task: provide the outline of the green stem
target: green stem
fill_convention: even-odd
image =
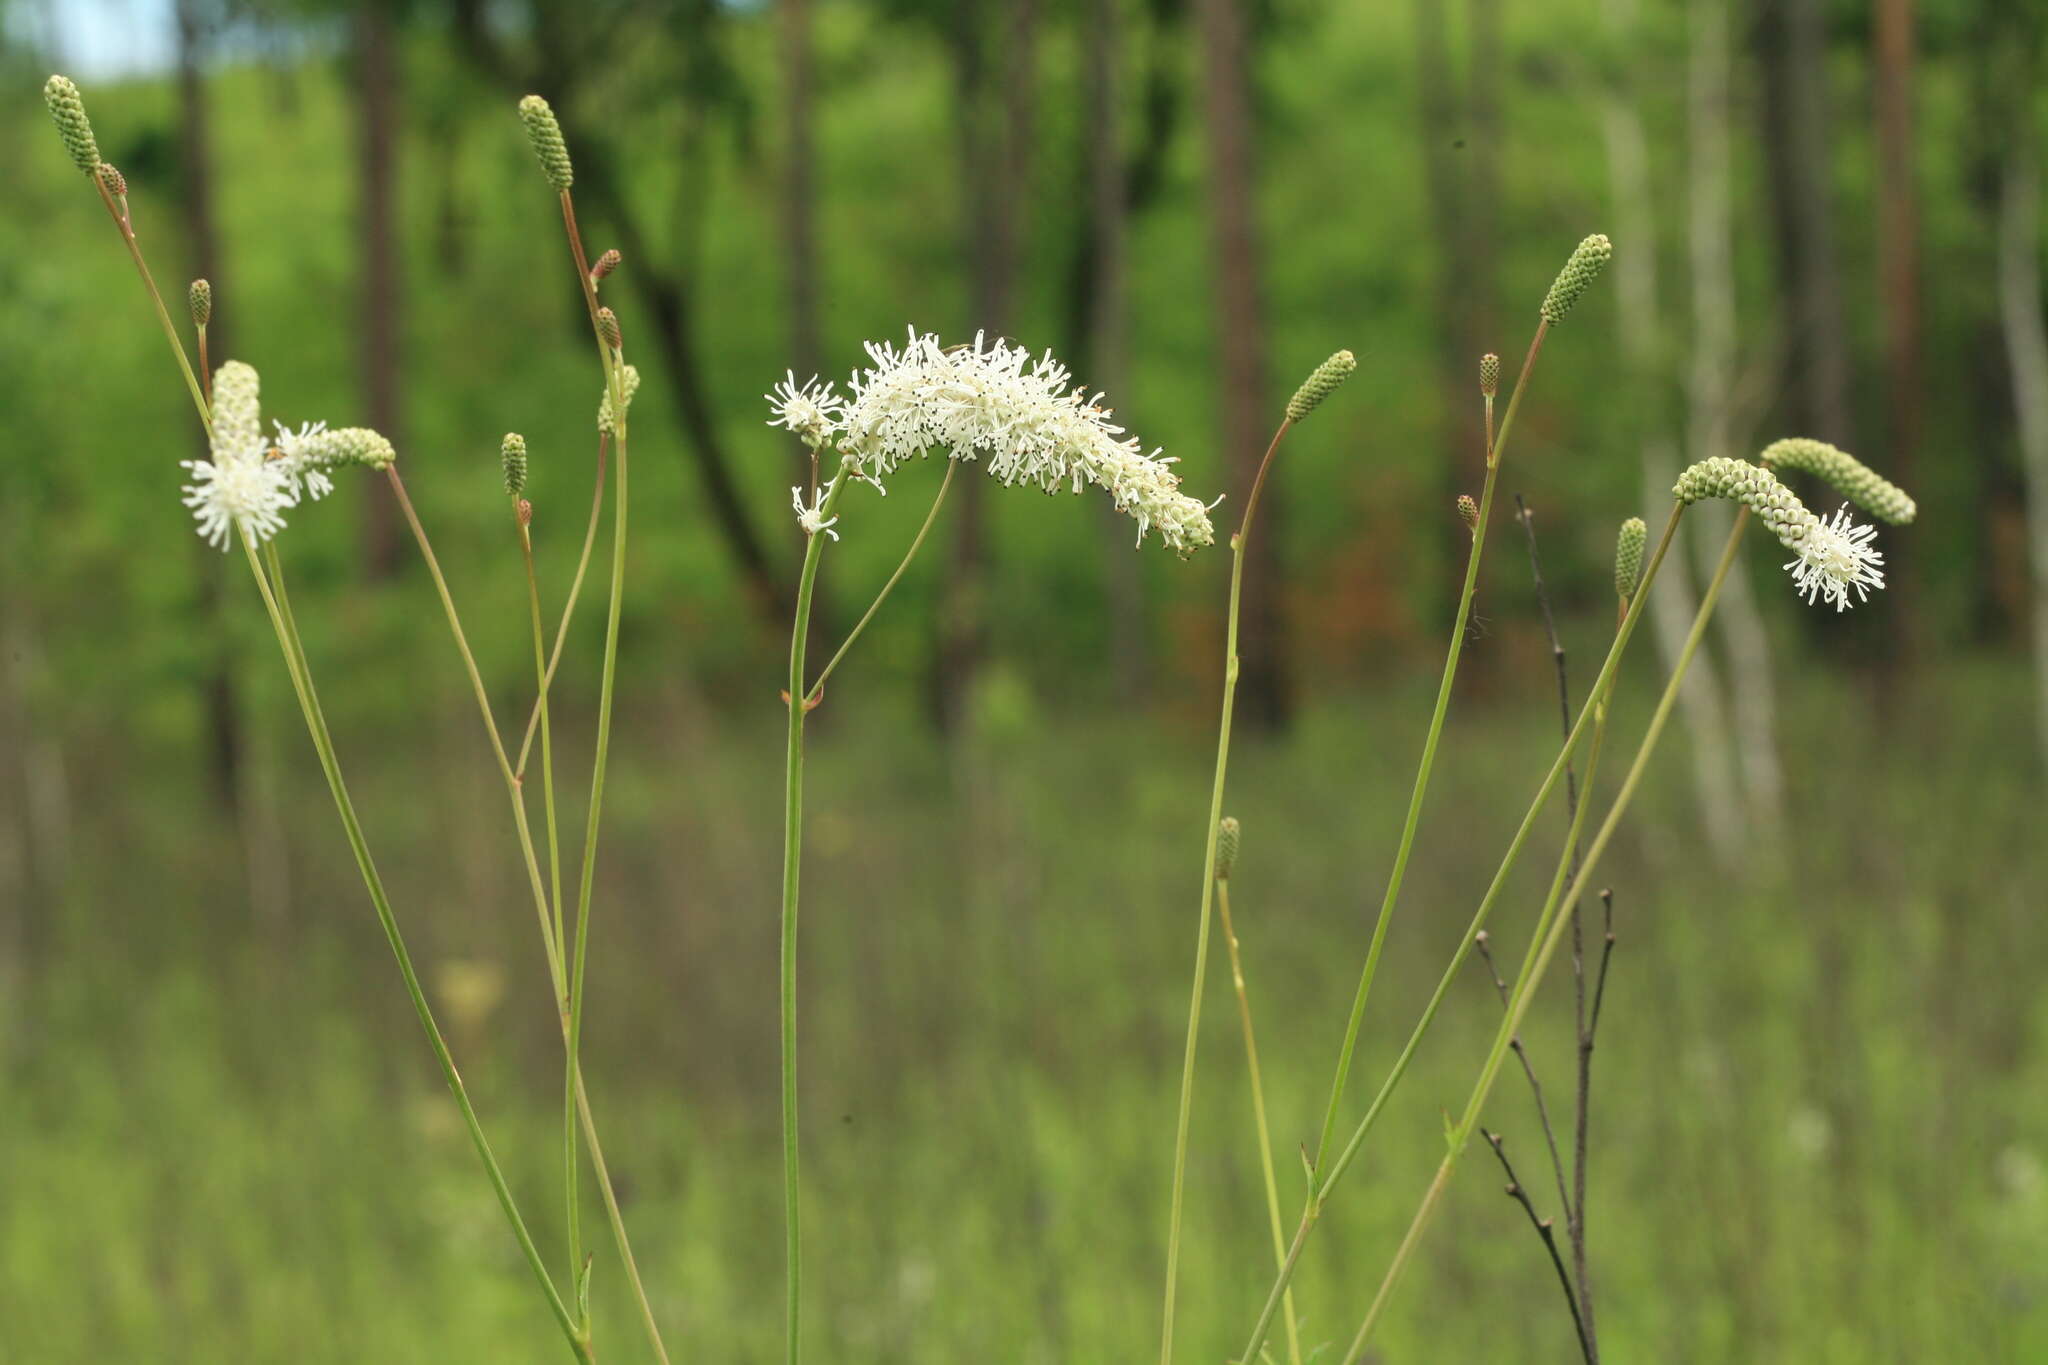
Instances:
[[[94,182],[104,205],[115,223],[150,298],[161,327],[177,361],[204,428],[211,433],[210,407],[158,289],[146,264],[130,222],[118,209],[106,188],[95,175]]]
[[[517,1207],[501,1169],[489,1145],[450,1052],[434,1018],[398,926],[340,770],[294,622],[290,618],[281,570],[274,546],[266,549],[276,592],[258,560],[253,541],[244,532],[242,545],[277,638],[306,724],[361,875],[416,1012],[501,1207],[556,1320],[577,1359],[586,1362],[594,1360],[587,1334],[580,1330],[560,1296]]]
[[[1583,865],[1562,899],[1563,913],[1556,916],[1533,949],[1459,1124],[1453,1131],[1451,1145],[1405,1235],[1358,1332],[1344,1358],[1345,1365],[1358,1361],[1399,1279],[1410,1262],[1484,1107],[1511,1041],[1519,1029],[1585,885],[1589,883],[1638,786],[1678,696],[1687,671],[1706,630],[1750,516],[1747,507],[1739,510],[1714,576],[1704,596],[1684,646],[1628,772],[1600,828],[1587,849]]]
[[[557,811],[552,762],[551,725],[546,693],[547,673],[541,605],[529,526],[521,522],[518,530],[529,600],[540,722],[543,800],[547,835],[552,924],[558,958],[567,956]],[[583,1263],[579,1201],[575,1068],[564,1063],[564,1173],[566,1228],[572,1273],[580,1274]]]
[[[786,1292],[786,1362],[793,1365],[799,1360],[801,1335],[801,1240],[796,1030],[797,946],[802,819],[803,731],[806,713],[805,652],[816,579],[826,535],[814,532],[809,538],[801,571],[794,611],[787,692],[788,720],[785,779],[785,835],[783,853],[780,964],[781,1088],[785,1215]],[[819,516],[828,520],[848,479],[843,469],[829,484]]]
[[[542,702],[549,694],[562,657],[564,646],[582,590],[601,518],[609,436],[600,433],[596,464],[596,473],[591,511],[578,560],[537,696],[530,712],[514,767],[516,774],[523,778],[540,720]]]
[[[1242,584],[1246,547],[1266,478],[1279,446],[1292,425],[1292,419],[1282,419],[1255,476],[1239,528],[1231,540],[1232,562],[1227,615],[1224,681],[1205,847],[1196,948],[1178,1110],[1162,1308],[1160,1365],[1171,1365],[1187,1149],[1191,1118],[1192,1091],[1210,935],[1211,906],[1234,711],[1234,700],[1240,669],[1238,647]]]
[[[1231,966],[1245,1045],[1266,1203],[1276,1256],[1276,1266],[1286,1262],[1286,1248],[1273,1155],[1251,1009],[1241,961],[1240,946],[1231,918],[1228,878],[1219,878],[1216,887],[1216,903]],[[1301,1365],[1298,1317],[1291,1288],[1285,1291],[1284,1312],[1290,1365]]]
[[[933,525],[945,498],[958,462],[949,458],[946,463],[946,470],[933,502],[921,526],[902,559],[846,639],[832,656],[806,695],[807,706],[815,707],[822,698],[824,684],[876,614],[921,547]]]
[[[1677,531],[1682,508],[1673,511],[1648,562],[1639,589],[1621,623],[1601,669],[1572,728],[1530,804],[1492,880],[1424,1010],[1363,1118],[1310,1196],[1288,1256],[1255,1325],[1242,1360],[1254,1360],[1265,1339],[1308,1236],[1328,1198],[1361,1149],[1366,1138],[1410,1064],[1471,948],[1477,933],[1483,929],[1544,807],[1555,791],[1584,732],[1596,712],[1596,703],[1611,687],[1620,662],[1648,600],[1647,588],[1659,571]]]
[[[1402,889],[1452,692],[1465,638],[1496,487],[1502,452],[1548,329],[1548,321],[1539,321],[1496,437],[1489,434],[1484,481],[1466,571],[1437,697],[1411,793],[1393,866],[1377,918],[1347,1024],[1316,1149],[1312,1183],[1317,1190],[1327,1183],[1324,1171],[1363,1020],[1392,916]],[[1488,402],[1488,426],[1491,430],[1491,406]]]

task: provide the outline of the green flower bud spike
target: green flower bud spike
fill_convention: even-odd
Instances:
[[[1229,881],[1239,854],[1241,833],[1239,821],[1234,817],[1224,817],[1219,824],[1215,875],[1218,881]]]
[[[593,285],[599,284],[622,263],[621,253],[616,249],[607,249],[591,267],[590,276]]]
[[[1615,559],[1615,585],[1618,596],[1624,604],[1632,600],[1639,586],[1646,544],[1647,526],[1642,518],[1632,517],[1622,523],[1618,535]]]
[[[124,176],[113,163],[102,161],[97,168],[96,175],[109,194],[117,199],[125,199],[128,189]]]
[[[517,433],[506,433],[501,444],[501,460],[505,490],[509,497],[519,499],[523,493],[527,477],[527,449],[524,437]]]
[[[1592,282],[1602,271],[1612,256],[1611,242],[1604,234],[1594,234],[1585,238],[1574,251],[1550,288],[1541,306],[1540,312],[1543,319],[1552,326],[1560,323]]]
[[[1501,362],[1498,354],[1488,353],[1481,357],[1480,368],[1480,387],[1483,398],[1492,399],[1497,395],[1501,372]]]
[[[1674,486],[1674,495],[1683,505],[1714,497],[1742,503],[1796,556],[1784,566],[1792,574],[1797,590],[1810,604],[1823,599],[1839,611],[1848,609],[1851,590],[1864,601],[1870,589],[1884,587],[1883,556],[1870,544],[1876,527],[1852,523],[1844,507],[1827,520],[1816,517],[1770,470],[1738,460],[1714,456],[1687,469]]]
[[[1908,494],[1864,465],[1860,460],[1828,443],[1808,438],[1789,438],[1774,442],[1761,452],[1757,461],[1768,469],[1804,472],[1821,479],[1837,492],[1881,521],[1895,525],[1911,524],[1917,513],[1916,503]]]
[[[1286,406],[1286,416],[1290,422],[1299,422],[1344,382],[1356,368],[1356,359],[1350,350],[1340,350],[1320,365],[1299,387]]]
[[[1476,501],[1470,494],[1459,494],[1456,500],[1457,513],[1470,532],[1476,536],[1479,518],[1479,509]]]
[[[640,382],[637,367],[629,363],[623,366],[620,375],[625,407],[628,412]],[[615,427],[610,389],[608,385],[603,392],[597,417],[597,427],[600,433],[612,434]]]
[[[388,468],[395,462],[395,451],[388,439],[370,428],[342,428],[310,434],[299,443],[299,452],[311,467],[324,470],[345,466],[360,466],[377,470]]]
[[[196,328],[203,329],[209,325],[213,303],[211,286],[208,280],[201,278],[192,281],[188,289],[188,305],[193,323]]]
[[[263,442],[260,406],[260,378],[253,367],[237,360],[227,360],[215,372],[212,391],[212,448],[217,458],[244,451]]]
[[[622,348],[622,334],[618,320],[613,310],[608,307],[601,307],[597,310],[596,321],[598,332],[607,346],[616,351]]]
[[[573,182],[573,172],[565,141],[554,113],[546,100],[536,94],[530,94],[519,100],[518,111],[531,143],[551,186],[559,192],[568,192]]]
[[[92,129],[83,107],[78,87],[66,77],[52,74],[44,86],[45,100],[67,150],[80,170],[89,175],[94,175],[102,163]]]

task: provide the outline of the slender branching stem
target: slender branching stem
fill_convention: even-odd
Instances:
[[[1228,877],[1218,879],[1215,891],[1217,909],[1229,957],[1245,1045],[1263,1182],[1277,1265],[1285,1262],[1286,1244],[1252,1013],[1242,963],[1239,940],[1233,928],[1230,904]],[[1290,1365],[1302,1365],[1298,1319],[1292,1288],[1288,1289],[1283,1306]]]
[[[547,838],[552,926],[558,959],[567,957],[556,795],[554,786],[550,716],[545,692],[547,679],[544,632],[537,575],[529,526],[515,519],[527,585],[540,718],[543,802]],[[577,1122],[574,1069],[564,1065],[564,1192],[567,1236],[572,1273],[580,1273],[583,1262],[579,1201],[580,1185],[577,1152]]]
[[[531,709],[515,764],[515,772],[522,780],[537,732],[543,702],[549,694],[560,663],[569,628],[579,601],[601,518],[610,434],[600,433],[591,511],[576,567],[557,627],[546,668],[542,676],[539,692]]]
[[[1507,1178],[1506,1193],[1522,1207],[1547,1250],[1572,1317],[1583,1356],[1590,1363],[1592,1351],[1574,1287],[1558,1248],[1552,1220],[1542,1218],[1536,1210],[1505,1152],[1501,1135],[1481,1128],[1481,1133],[1495,1154]]]
[[[398,964],[408,994],[490,1182],[524,1256],[577,1360],[594,1361],[588,1335],[573,1319],[541,1257],[485,1135],[449,1049],[427,1001],[343,779],[284,590],[284,582],[274,546],[265,549],[271,576],[259,562],[255,544],[244,532],[242,538],[248,562],[280,646],[306,724],[357,865],[384,934]]]
[[[161,327],[178,363],[203,427],[211,433],[210,407],[156,284],[147,266],[129,217],[123,214],[97,175],[92,179],[102,201],[119,232],[149,296]]]
[[[1273,436],[1252,483],[1238,531],[1231,539],[1232,561],[1227,617],[1224,680],[1204,857],[1196,949],[1177,1118],[1162,1313],[1161,1365],[1171,1365],[1187,1146],[1190,1126],[1192,1091],[1210,935],[1211,903],[1230,745],[1235,694],[1240,670],[1238,647],[1242,583],[1247,544],[1269,469],[1293,421],[1284,418]]]
[[[928,513],[902,559],[845,640],[831,657],[805,695],[806,705],[814,709],[821,700],[825,683],[884,603],[924,543],[944,502],[957,465],[957,460],[947,459],[944,474]],[[815,497],[815,467],[812,492]]]
[[[1543,1089],[1523,1040],[1517,1035],[1510,1047],[1517,1057],[1530,1088],[1540,1127],[1545,1139],[1562,1207],[1568,1211],[1570,1207],[1562,1163]],[[1491,954],[1488,933],[1483,930],[1475,936],[1475,947],[1504,1009],[1509,1001],[1509,986],[1500,976]],[[1596,728],[1595,743],[1600,738]]]
[[[1544,972],[1563,936],[1567,915],[1556,918],[1532,947],[1532,952],[1461,1119],[1451,1134],[1450,1147],[1422,1201],[1343,1360],[1348,1365],[1359,1360],[1438,1205],[1493,1087],[1507,1048],[1505,1040],[1518,1030]],[[1674,705],[1687,670],[1708,625],[1750,516],[1746,507],[1738,511],[1725,548],[1686,641],[1630,767],[1601,826],[1587,848],[1582,866],[1563,898],[1567,912],[1577,903],[1584,883],[1592,878],[1637,788]],[[1647,596],[1648,576],[1636,599]]]
[[[1541,813],[1558,786],[1565,767],[1594,718],[1596,700],[1608,690],[1647,602],[1647,588],[1658,572],[1676,534],[1683,508],[1675,508],[1644,568],[1643,585],[1624,616],[1594,685],[1555,761],[1538,788],[1490,884],[1414,1028],[1363,1118],[1312,1193],[1285,1263],[1268,1295],[1240,1361],[1256,1360],[1309,1235],[1334,1188],[1353,1161],[1393,1092],[1398,1086],[1499,897]]]
[[[1436,701],[1419,762],[1393,864],[1359,980],[1338,1059],[1316,1149],[1311,1198],[1328,1183],[1327,1162],[1368,1001],[1390,923],[1402,889],[1464,645],[1502,454],[1548,329],[1548,321],[1539,321],[1496,436],[1491,437],[1486,454],[1486,470],[1467,566]]]
[[[801,1247],[799,1133],[797,1101],[796,1005],[797,945],[802,819],[803,731],[806,714],[805,655],[815,583],[826,536],[823,532],[810,535],[801,571],[793,619],[786,704],[788,708],[780,959],[781,1083],[785,1218],[786,1287],[786,1360],[793,1365],[799,1360],[801,1337]],[[829,520],[849,477],[843,469],[828,485],[819,517]]]

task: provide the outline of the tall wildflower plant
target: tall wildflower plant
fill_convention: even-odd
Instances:
[[[801,1353],[801,1209],[797,1058],[797,949],[802,836],[805,716],[823,701],[826,684],[924,544],[960,463],[976,463],[1004,486],[1075,492],[1095,486],[1136,523],[1139,543],[1149,534],[1183,557],[1213,542],[1208,505],[1183,493],[1171,460],[1149,452],[1113,422],[1100,394],[1090,395],[1055,358],[977,334],[972,343],[945,347],[936,336],[911,329],[903,346],[868,343],[869,364],[853,373],[843,397],[831,382],[798,382],[792,372],[767,395],[771,424],[794,434],[812,457],[810,485],[791,488],[792,511],[807,540],[794,608],[785,703],[788,711],[780,959],[781,1054],[786,1258],[786,1359],[794,1365]],[[882,494],[886,481],[907,463],[938,453],[947,463],[931,505],[906,553],[842,644],[813,679],[805,659],[811,612],[823,553],[840,535],[842,498],[858,483]]]
[[[521,102],[520,113],[560,202],[571,253],[590,308],[605,384],[590,528],[548,658],[528,528],[534,512],[525,496],[528,465],[526,443],[514,433],[501,442],[502,474],[526,570],[535,646],[537,694],[516,764],[507,751],[445,576],[403,482],[397,451],[376,431],[311,423],[264,431],[259,372],[239,359],[207,366],[206,331],[216,299],[210,282],[196,279],[187,289],[188,312],[202,360],[196,373],[141,251],[133,226],[124,176],[101,159],[77,86],[53,75],[44,94],[66,149],[94,186],[138,272],[208,439],[207,458],[184,461],[183,499],[201,536],[218,549],[240,548],[273,628],[297,699],[352,852],[414,1008],[517,1244],[570,1353],[586,1363],[596,1358],[589,1306],[591,1259],[581,1248],[579,1134],[601,1191],[615,1242],[655,1357],[668,1360],[616,1204],[578,1059],[594,867],[610,728],[626,520],[626,417],[631,391],[616,320],[596,302],[596,282],[575,227],[568,153],[552,111],[535,96]],[[535,906],[564,1042],[564,1179],[568,1243],[567,1295],[543,1258],[489,1143],[421,984],[341,770],[289,597],[276,539],[302,510],[321,498],[353,468],[386,478],[430,573],[480,711],[508,797]],[[599,721],[572,948],[565,910],[547,694],[581,587],[603,505],[606,444],[616,444],[615,545]],[[544,880],[523,794],[526,763],[536,724],[541,732],[548,861]]]

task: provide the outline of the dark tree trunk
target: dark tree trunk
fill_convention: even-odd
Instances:
[[[360,0],[354,16],[358,84],[360,221],[360,364],[367,423],[402,449],[401,388],[403,369],[403,298],[397,224],[398,134],[401,76],[389,0]],[[375,579],[391,575],[400,560],[400,544],[396,500],[382,481],[367,481],[361,548],[367,573]]]
[[[232,356],[229,341],[237,298],[224,275],[214,209],[209,109],[202,68],[206,24],[198,0],[178,0],[175,11],[180,153],[184,171],[181,204],[193,277],[213,281],[216,303],[209,329],[209,354],[213,365]],[[235,809],[241,774],[240,722],[229,641],[233,634],[223,626],[222,557],[202,548],[199,614],[215,624],[204,636],[220,643],[211,650],[201,685],[214,793],[223,808]],[[199,442],[202,459],[208,443],[203,432]],[[164,286],[173,297],[180,291]]]
[[[1240,0],[1198,0],[1197,15],[1202,55],[1202,80],[1220,405],[1219,424],[1234,506],[1242,508],[1278,416],[1266,399],[1266,365],[1257,234],[1250,61]],[[1284,535],[1283,470],[1274,470],[1261,509],[1261,521],[1247,549],[1240,632],[1239,722],[1250,730],[1270,732],[1284,728],[1292,712],[1292,690],[1286,662],[1279,551]]]
[[[1921,427],[1923,388],[1918,262],[1918,209],[1914,167],[1913,100],[1914,0],[1878,0],[1873,51],[1873,90],[1878,160],[1878,246],[1887,394],[1888,476],[1908,488],[1915,486],[1915,455]],[[1887,637],[1896,653],[1909,660],[1918,654],[1921,634],[1918,581],[1910,559],[1911,537],[1894,537],[1887,548],[1887,579],[1895,597],[1887,614],[1893,623]]]

